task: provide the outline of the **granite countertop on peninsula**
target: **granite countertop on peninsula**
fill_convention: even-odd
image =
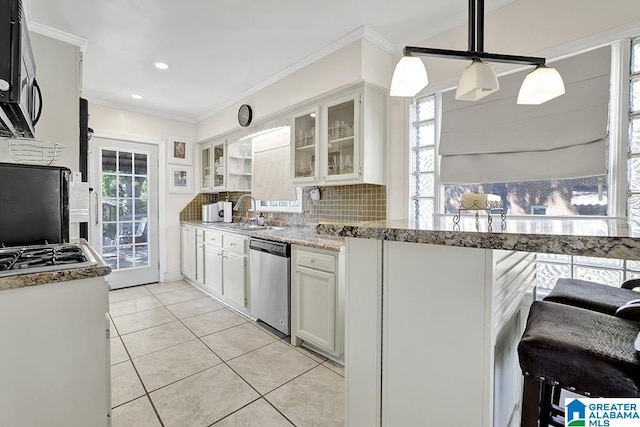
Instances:
[[[100,257],[84,239],[81,239],[70,242],[83,245],[88,248],[96,260],[98,265],[78,268],[68,268],[59,270],[42,272],[19,274],[4,277],[0,277],[0,291],[4,290],[21,288],[25,287],[49,284],[59,282],[99,277],[107,275],[111,273],[111,267],[105,264]]]
[[[222,223],[208,223],[200,221],[183,221],[182,224],[187,224],[201,227],[214,229],[220,231],[250,236],[268,240],[335,251],[340,251],[344,246],[344,237],[335,236],[319,235],[315,228],[303,227],[292,227],[286,226],[274,228],[267,228],[263,229],[257,228],[246,229],[231,227]]]
[[[450,216],[437,216],[433,221],[417,223],[406,220],[394,220],[352,223],[320,223],[316,229],[319,234],[330,236],[350,237],[475,248],[576,255],[609,258],[640,260],[640,223],[616,219],[579,219],[551,219],[507,218],[504,224],[499,217],[494,217],[492,227],[488,225],[486,216],[481,215],[478,222],[472,217],[463,217],[456,228]]]

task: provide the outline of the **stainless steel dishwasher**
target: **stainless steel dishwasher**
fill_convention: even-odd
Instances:
[[[250,242],[251,306],[251,312],[253,316],[281,332],[290,336],[290,244],[275,242],[251,237]]]

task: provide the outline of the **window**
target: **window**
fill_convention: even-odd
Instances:
[[[412,125],[411,129],[410,168],[410,211],[412,220],[426,220],[431,219],[435,211],[435,198],[436,186],[435,182],[436,166],[436,107],[435,96],[428,96],[416,100],[411,109],[411,117]]]
[[[468,185],[442,185],[440,191],[434,184],[439,181],[437,175],[436,138],[438,125],[436,99],[433,95],[416,99],[411,108],[411,147],[409,151],[411,158],[409,175],[410,183],[410,213],[413,220],[429,220],[434,212],[457,213],[461,192],[483,192],[501,195],[506,207],[511,215],[533,215],[564,216],[593,215],[604,216],[621,214],[609,208],[608,180],[616,177],[599,176],[588,178],[527,182],[514,182]],[[625,280],[640,277],[640,261],[633,261],[551,254],[538,254],[537,277],[539,294],[543,295],[550,291],[559,277],[570,277],[618,286]],[[628,141],[620,141],[628,145],[627,182],[618,184],[627,189],[627,217],[640,219],[640,37],[627,44],[622,55],[612,57],[612,61],[625,61],[629,77],[629,112],[623,111],[619,114],[629,121]],[[444,195],[442,201],[435,197],[439,191]],[[624,88],[611,88],[626,93]]]
[[[296,193],[297,199],[290,201],[276,201],[256,200],[257,206],[257,210],[260,212],[279,212],[298,213],[302,213],[302,190],[300,187],[296,187]]]

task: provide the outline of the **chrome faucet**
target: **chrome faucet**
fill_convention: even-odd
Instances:
[[[250,222],[257,223],[257,204],[254,198],[249,194],[243,194],[238,200],[236,204],[233,208],[234,211],[239,211],[240,205],[240,203],[246,198],[250,198],[253,203],[254,218],[250,218]]]

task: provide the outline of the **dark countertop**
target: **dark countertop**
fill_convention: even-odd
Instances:
[[[489,249],[497,249],[545,253],[565,254],[622,259],[640,260],[640,223],[614,219],[575,218],[565,219],[517,219],[508,217],[503,224],[498,216],[494,216],[492,227],[488,226],[486,214],[481,212],[478,223],[473,217],[463,217],[457,228],[450,216],[440,216],[429,222],[416,223],[405,220],[395,220],[355,223],[320,223],[317,227],[317,233],[328,236],[349,237],[429,244]]]
[[[100,257],[88,243],[83,239],[70,242],[83,245],[89,250],[97,261],[97,265],[93,266],[77,268],[68,268],[59,270],[42,272],[18,274],[4,277],[0,277],[0,291],[5,290],[60,282],[105,276],[111,273],[111,267],[105,264]]]
[[[207,223],[200,221],[185,221],[181,223],[195,226],[213,229],[219,231],[240,234],[264,239],[274,241],[335,251],[340,251],[344,246],[344,237],[320,235],[316,232],[315,228],[301,227],[289,227],[267,228],[263,229],[257,228],[246,229],[225,225],[225,223]]]

